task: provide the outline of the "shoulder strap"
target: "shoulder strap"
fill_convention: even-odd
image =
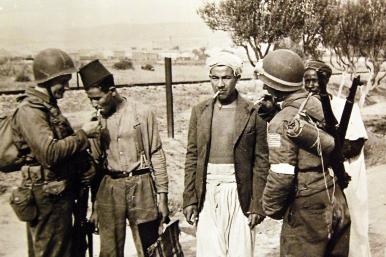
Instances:
[[[138,150],[140,154],[140,158],[141,163],[140,167],[143,168],[147,167],[151,167],[151,165],[149,161],[145,151],[142,137],[141,124],[139,120],[138,113],[135,105],[134,109],[134,113],[136,122],[136,124],[134,128],[136,131],[136,138]]]
[[[298,102],[292,102],[285,106],[290,106],[295,108],[299,110],[298,111],[294,117],[295,118],[301,116],[301,114],[307,113],[306,114],[306,115],[316,121],[321,124],[324,124],[324,120],[323,122],[324,117],[323,115],[319,117],[316,116],[316,115],[309,112],[305,112],[303,111],[312,95],[312,93],[310,93],[304,101],[300,103]]]

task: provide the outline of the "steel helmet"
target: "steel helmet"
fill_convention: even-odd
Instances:
[[[69,55],[60,49],[51,48],[40,51],[35,57],[33,63],[33,71],[36,83],[39,84],[46,82],[59,76],[73,74],[76,70],[74,63]]]
[[[304,66],[301,57],[294,52],[290,50],[286,49],[279,49],[269,53],[263,60],[262,66],[258,67],[256,70],[258,77],[269,87],[279,91],[290,92],[298,90],[302,88],[304,71]]]

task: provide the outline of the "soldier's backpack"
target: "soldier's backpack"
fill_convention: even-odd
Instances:
[[[5,172],[10,172],[15,171],[19,171],[24,162],[24,157],[19,154],[19,151],[15,144],[14,145],[13,139],[12,120],[15,115],[17,110],[13,114],[6,116],[0,116],[0,171]]]

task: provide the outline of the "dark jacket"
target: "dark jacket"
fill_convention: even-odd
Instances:
[[[67,179],[74,175],[75,170],[86,170],[90,167],[90,162],[88,158],[83,158],[86,150],[89,146],[87,135],[81,130],[74,132],[71,127],[69,122],[62,114],[56,103],[51,102],[48,96],[40,92],[33,89],[26,90],[26,95],[21,97],[19,106],[14,121],[14,139],[15,143],[25,154],[29,156],[46,169],[50,170],[48,180]]]
[[[240,204],[244,214],[251,213],[256,213],[264,215],[261,204],[262,193],[264,188],[269,167],[268,156],[268,148],[266,134],[267,124],[257,114],[251,103],[246,100],[239,95],[237,101],[237,105],[235,122],[234,145],[233,149],[237,188]],[[185,184],[183,196],[183,207],[195,204],[197,204],[199,211],[202,208],[205,194],[205,190],[207,167],[209,156],[211,137],[211,127],[213,112],[214,100],[210,99],[200,103],[193,107],[190,120],[188,136],[188,141],[185,168]]]
[[[292,120],[298,111],[299,106],[307,97],[308,93],[304,90],[299,90],[289,95],[282,103],[282,110],[276,114],[269,124],[268,129],[269,155],[269,160],[271,165],[290,165],[297,168],[297,175],[294,174],[278,173],[271,170],[268,175],[266,186],[263,196],[263,206],[267,215],[278,220],[282,218],[287,208],[291,198],[295,193],[298,195],[307,195],[317,193],[325,188],[323,173],[320,171],[322,163],[320,157],[301,148],[301,146],[295,144],[287,135],[287,128],[286,124]],[[321,103],[316,97],[311,97],[308,101],[305,107],[307,114],[324,123],[323,113]],[[328,181],[330,187],[332,181],[329,176]],[[325,162],[325,168],[327,171],[327,166]]]

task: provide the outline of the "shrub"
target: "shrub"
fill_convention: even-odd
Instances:
[[[31,78],[29,76],[28,68],[25,66],[21,68],[21,70],[16,73],[15,80],[17,82],[27,82],[31,81]]]
[[[113,64],[113,68],[119,70],[125,70],[130,69],[134,70],[134,68],[133,64],[131,60],[127,60],[127,59],[125,60],[121,60],[118,62]]]
[[[22,72],[18,74],[17,74],[15,78],[15,81],[18,82],[27,82],[31,81],[30,77],[23,72]]]

